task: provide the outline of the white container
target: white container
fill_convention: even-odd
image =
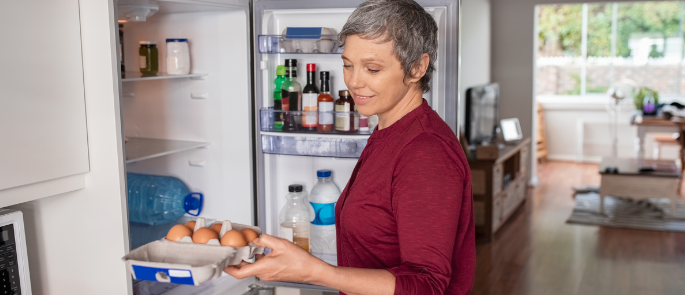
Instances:
[[[166,70],[167,74],[172,75],[186,75],[190,73],[190,59],[189,52],[188,39],[166,39],[167,52],[166,63]]]
[[[313,208],[315,214],[310,228],[310,252],[318,257],[321,254],[337,254],[336,240],[335,219],[334,213],[336,204],[341,193],[337,186],[332,182],[330,170],[318,170],[317,175],[318,181],[314,186],[309,197],[309,201]]]

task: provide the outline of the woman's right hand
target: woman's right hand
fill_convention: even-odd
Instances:
[[[322,274],[324,269],[332,266],[313,256],[300,247],[287,240],[264,234],[252,242],[258,246],[270,248],[272,251],[253,263],[243,262],[236,266],[230,266],[223,270],[228,274],[240,279],[256,276],[260,279],[267,281],[311,282],[316,279],[317,274]]]

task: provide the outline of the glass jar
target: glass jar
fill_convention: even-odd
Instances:
[[[167,54],[166,61],[166,68],[167,74],[172,75],[186,75],[190,73],[190,59],[189,52],[188,39],[166,39]]]
[[[340,98],[335,101],[335,131],[343,133],[353,133],[358,131],[359,125],[359,119],[356,115],[355,109],[356,111],[355,103],[349,91],[347,90],[340,90],[339,93]]]
[[[143,75],[156,75],[159,71],[157,42],[155,41],[140,41],[139,58],[139,62],[140,70]]]

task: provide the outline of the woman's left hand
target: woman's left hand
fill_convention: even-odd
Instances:
[[[323,269],[331,266],[310,254],[302,248],[286,240],[264,234],[262,236],[252,242],[261,247],[267,247],[273,250],[270,253],[259,259],[254,263],[243,262],[236,266],[229,266],[223,271],[239,279],[255,276],[262,280],[271,281],[310,282],[314,279],[317,274],[322,274]]]

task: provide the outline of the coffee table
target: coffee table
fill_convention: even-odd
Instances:
[[[607,157],[603,159],[600,166],[601,181],[600,192],[600,213],[604,214],[604,199],[606,195],[617,197],[629,198],[635,200],[641,200],[655,198],[669,198],[671,206],[669,214],[673,215],[676,211],[676,204],[679,198],[679,188],[682,175],[680,171],[677,167],[675,161],[669,160],[631,159]],[[653,167],[655,171],[639,171],[644,167]]]

